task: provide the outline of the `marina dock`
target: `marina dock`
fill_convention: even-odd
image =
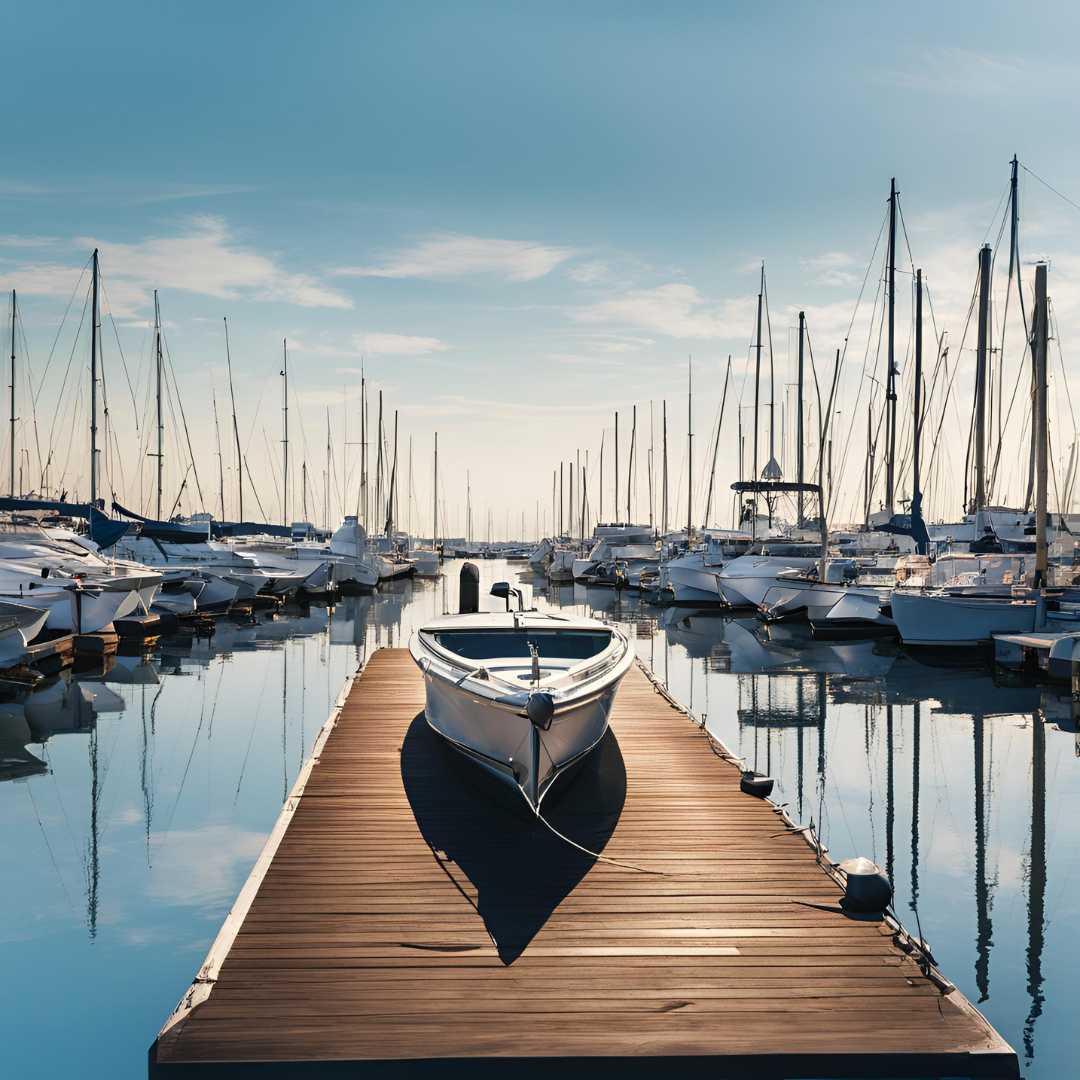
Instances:
[[[618,692],[609,733],[559,800],[543,809],[554,830],[504,811],[458,774],[423,718],[423,681],[406,650],[379,650],[338,699],[258,861],[193,983],[149,1051],[149,1076],[261,1076],[427,1075],[434,1067],[467,1066],[473,1076],[579,1074],[606,1063],[635,1078],[668,1064],[693,1077],[1018,1077],[1017,1055],[909,937],[889,919],[845,911],[830,859],[772,803],[740,792],[740,771],[718,744],[636,667]]]

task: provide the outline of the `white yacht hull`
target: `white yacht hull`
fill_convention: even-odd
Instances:
[[[36,590],[26,592],[17,602],[47,610],[46,627],[51,630],[88,634],[96,633],[110,625],[115,618],[120,618],[138,609],[140,604],[139,592],[133,590],[126,592],[116,589],[75,589],[43,592],[35,596]]]
[[[661,565],[661,582],[666,578],[667,585],[672,591],[674,602],[678,604],[695,604],[699,603],[714,604],[725,603],[719,589],[718,576],[721,566],[705,566],[704,553],[694,553],[668,562]]]
[[[807,569],[815,565],[819,560],[803,557],[767,556],[744,555],[734,559],[718,572],[718,581],[721,594],[728,603],[736,607],[760,607],[769,589],[786,583],[776,576],[784,570],[797,569]]]
[[[0,604],[0,668],[7,667],[20,663],[24,658],[27,645],[34,639],[44,626],[47,618],[47,611],[3,600]]]
[[[891,599],[892,616],[905,645],[974,646],[990,641],[994,633],[1032,632],[1035,620],[1035,602],[1031,600],[1015,600],[996,597],[978,598],[916,593],[896,590]]]
[[[854,627],[861,625],[878,628],[891,628],[894,621],[882,612],[882,605],[888,602],[889,590],[863,586],[787,582],[771,587],[766,593],[760,608],[766,616],[774,618],[801,613],[816,627],[829,628]]]

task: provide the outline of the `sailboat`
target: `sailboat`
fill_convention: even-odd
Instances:
[[[974,646],[990,640],[995,633],[1029,632],[1047,624],[1045,588],[1047,583],[1047,539],[1045,526],[1036,529],[1036,553],[1032,588],[1020,590],[1016,596],[954,595],[945,590],[918,591],[898,589],[893,594],[889,610],[906,645]],[[1035,515],[1037,522],[1045,522],[1047,514],[1047,350],[1049,330],[1046,263],[1038,263],[1036,269],[1034,328],[1036,389],[1031,427],[1036,434],[1035,474],[1036,484]],[[1064,606],[1054,613],[1052,622],[1078,624],[1080,612]],[[984,282],[989,276],[989,248],[984,247],[980,253],[980,269]]]

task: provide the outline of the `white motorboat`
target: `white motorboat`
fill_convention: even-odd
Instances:
[[[0,667],[7,667],[18,663],[24,658],[26,647],[42,629],[49,613],[45,610],[3,600],[0,604]]]
[[[1035,624],[1037,602],[1033,599],[1016,599],[994,596],[956,596],[941,592],[920,592],[897,589],[890,600],[891,615],[905,644],[969,647],[990,641],[994,633],[1032,632]]]
[[[47,580],[6,576],[0,571],[0,599],[44,611],[46,616],[46,626],[50,630],[89,634],[98,632],[111,624],[114,619],[131,613],[139,607],[140,595],[136,590],[127,591],[117,588],[83,587],[79,581],[60,577],[51,578]]]
[[[746,554],[732,560],[717,572],[717,580],[721,597],[733,607],[760,607],[768,591],[780,582],[779,575],[788,570],[808,570],[819,563],[820,557],[811,555],[807,549],[800,551],[796,554],[771,555],[765,554]]]
[[[659,581],[662,590],[665,586],[671,590],[673,602],[677,604],[714,605],[725,603],[719,591],[718,574],[723,564],[721,559],[706,549],[684,554],[661,563]]]
[[[769,588],[761,602],[760,609],[766,618],[772,620],[803,613],[815,630],[834,633],[887,632],[896,630],[892,619],[881,610],[889,601],[892,590],[888,586],[858,585],[858,569],[853,560],[834,560],[827,562],[825,581],[818,580],[818,567],[801,570],[782,571],[777,576],[777,584]]]
[[[586,583],[589,575],[598,564],[618,561],[623,563],[630,587],[639,588],[642,573],[659,569],[659,550],[649,526],[617,525],[598,525],[594,531],[594,544],[587,554],[575,557],[572,566],[574,580]]]
[[[539,571],[545,571],[551,563],[555,549],[552,539],[544,537],[529,554],[528,559],[530,566]]]
[[[537,815],[543,799],[560,777],[569,775],[604,736],[617,687],[633,662],[633,648],[616,627],[586,618],[510,610],[498,613],[480,613],[442,616],[431,621],[411,636],[410,652],[424,674],[427,722],[433,730],[482,774],[516,801],[522,797]],[[513,591],[503,582],[492,591],[507,598]]]

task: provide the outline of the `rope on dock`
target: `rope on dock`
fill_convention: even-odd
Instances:
[[[536,817],[542,823],[557,837],[574,848],[600,861],[644,874],[663,876],[663,871],[645,868],[617,860],[590,850],[561,833],[537,810]]]

